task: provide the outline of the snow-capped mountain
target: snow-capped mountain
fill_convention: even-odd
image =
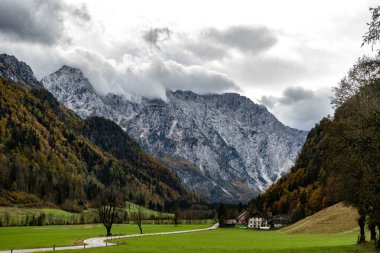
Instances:
[[[246,201],[252,198],[256,193],[264,190],[283,174],[287,173],[306,138],[307,132],[298,130],[285,126],[274,117],[264,106],[256,104],[249,99],[234,93],[205,95],[200,95],[187,91],[167,91],[167,101],[143,98],[138,102],[131,102],[118,95],[110,94],[103,96],[96,93],[90,82],[86,79],[81,71],[64,65],[60,70],[41,80],[42,84],[61,102],[69,108],[75,111],[83,118],[93,115],[109,118],[117,123],[147,151],[158,157],[177,173],[188,188],[203,195],[208,201]]]
[[[0,54],[0,76],[13,81],[13,82],[17,83],[26,88],[35,87],[43,87],[41,83],[37,80],[30,66],[23,62],[18,60],[16,57],[10,55],[4,54]]]

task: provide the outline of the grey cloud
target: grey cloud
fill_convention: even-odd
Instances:
[[[280,99],[280,103],[289,105],[302,100],[311,99],[314,97],[314,94],[312,90],[305,89],[301,87],[289,87],[285,89],[283,93],[283,97]]]
[[[62,34],[63,23],[57,14],[59,13],[60,5],[55,1],[47,1],[43,2],[14,0],[3,0],[0,6],[0,31],[18,39],[47,44],[53,44]]]
[[[218,60],[224,57],[228,54],[228,50],[220,45],[216,45],[213,43],[209,43],[206,41],[202,41],[198,42],[193,42],[187,43],[183,46],[192,53],[192,55],[202,60]]]
[[[173,61],[165,61],[157,60],[152,65],[148,72],[149,76],[153,79],[159,80],[164,87],[171,90],[190,90],[198,94],[213,93],[220,93],[224,91],[239,90],[239,88],[231,78],[226,75],[219,72],[213,71],[200,66],[186,66]]]
[[[145,41],[159,49],[159,43],[166,40],[170,39],[171,33],[173,32],[166,27],[162,28],[153,28],[148,31],[144,33],[143,37]]]
[[[274,46],[277,42],[277,38],[275,32],[263,26],[233,26],[229,28],[224,30],[220,30],[213,28],[208,29],[204,34],[205,37],[230,47],[236,48],[244,52],[249,52],[253,54],[257,54],[266,50]]]
[[[53,44],[60,40],[64,35],[64,18],[67,13],[82,20],[89,21],[90,17],[85,6],[77,7],[65,4],[65,3],[59,0],[51,0],[47,1],[35,0],[28,1],[18,0],[2,0],[0,6],[0,33],[13,39],[49,45]]]
[[[217,44],[203,38],[198,37],[194,38],[190,38],[182,34],[180,36],[176,35],[173,35],[173,39],[160,48],[160,52],[167,58],[178,62],[185,65],[203,65],[208,62],[213,61],[219,61],[229,56],[229,52],[224,45]]]
[[[138,64],[132,64],[125,62],[116,63],[105,58],[101,55],[93,52],[81,49],[77,49],[65,56],[67,64],[82,69],[94,86],[97,91],[102,94],[111,93],[121,94],[130,99],[134,97],[145,97],[166,99],[166,90],[189,90],[200,94],[211,93],[221,93],[227,91],[237,91],[240,89],[233,80],[226,75],[200,66],[186,66],[170,60],[164,60],[158,56],[144,63]]]
[[[331,92],[329,88],[322,89],[315,91],[298,87],[289,87],[285,89],[280,97],[270,96],[262,96],[259,101],[268,107],[270,111],[276,115],[280,120],[286,124],[299,129],[309,130],[324,117],[332,113],[332,109],[330,105],[330,100]]]
[[[203,64],[206,61],[228,61],[233,54],[232,50],[238,50],[246,54],[248,53],[248,57],[256,56],[253,58],[255,58],[274,46],[277,42],[276,33],[263,26],[233,26],[223,30],[221,30],[214,28],[209,28],[202,30],[194,37],[190,37],[186,34],[181,34],[174,43],[172,43],[166,48],[162,47],[162,51],[174,59],[183,63]],[[152,30],[145,36],[153,39],[145,39],[155,44],[156,32]]]
[[[261,103],[270,108],[273,108],[278,101],[279,99],[273,96],[262,96],[260,100],[258,101]]]
[[[263,96],[260,100],[260,102],[269,107],[273,107],[277,104],[287,105],[291,105],[300,101],[305,100],[309,100],[315,98],[315,94],[313,90],[302,88],[304,87],[287,87],[282,93],[282,97],[267,96]]]

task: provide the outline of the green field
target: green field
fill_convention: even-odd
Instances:
[[[245,253],[252,252],[284,252],[301,253],[306,252],[310,253],[325,252],[334,253],[349,252],[354,253],[375,252],[372,244],[363,245],[359,246],[355,245],[356,233],[344,233],[324,235],[320,234],[287,234],[280,231],[261,231],[242,229],[219,229],[214,231],[207,231],[187,234],[167,235],[133,238],[118,240],[119,246],[91,249],[86,249],[86,252],[97,253],[116,252],[127,252],[146,253],[150,252],[155,253],[170,253],[179,252],[183,253],[198,252],[218,252],[222,253],[233,252]],[[66,252],[77,252],[75,251],[63,251]]]
[[[43,247],[61,246],[81,244],[84,239],[100,236],[105,234],[105,230],[103,226],[99,224],[95,225],[79,225],[45,226],[19,227],[4,227],[0,228],[0,250]],[[143,232],[148,233],[172,231],[195,229],[208,227],[210,225],[180,225],[176,226],[172,225],[143,225]],[[112,228],[112,234],[135,234],[139,233],[138,225],[120,224],[115,224]]]
[[[119,252],[151,252],[155,253],[172,252],[239,252],[243,253],[248,252],[330,252],[355,252],[359,253],[363,252],[375,252],[372,244],[363,245],[359,246],[355,245],[357,233],[353,232],[326,234],[291,234],[281,231],[262,231],[243,229],[217,229],[217,230],[183,234],[151,236],[116,240],[119,246],[93,249],[86,249],[86,252],[94,253]],[[0,250],[10,249],[61,246],[67,245],[82,244],[83,239],[98,236],[104,233],[104,228],[100,225],[72,225],[68,226],[19,227],[10,227],[0,228]],[[180,225],[176,227],[172,225],[143,225],[144,234],[145,233],[194,229],[207,227],[207,225]],[[138,234],[138,227],[135,225],[127,225],[114,225],[113,229],[113,233],[132,234]],[[84,252],[72,250],[63,252]]]
[[[119,240],[119,243],[126,243],[126,245],[116,247],[108,252],[123,252],[128,248],[128,252],[209,252],[289,252],[323,252],[327,250],[333,252],[340,252],[337,250],[345,250],[354,246],[355,242],[356,234],[349,233],[333,234],[328,235],[294,234],[290,235],[279,231],[261,231],[242,229],[219,229],[215,231],[208,231],[191,234],[186,234],[167,236],[158,236],[147,238],[135,238]],[[91,252],[106,252],[103,248]]]

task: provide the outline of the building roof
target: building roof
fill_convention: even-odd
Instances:
[[[248,213],[246,210],[244,211],[240,214],[239,215],[236,219],[239,220],[243,219],[247,219],[248,215]]]
[[[265,218],[265,217],[262,213],[257,210],[253,211],[255,212],[252,212],[251,218],[252,217],[256,215],[261,216],[259,217]]]

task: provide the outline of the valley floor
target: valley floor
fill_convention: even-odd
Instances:
[[[168,252],[168,253],[175,252],[238,252],[242,253],[255,252],[311,252],[315,253],[320,252],[355,252],[360,253],[371,252],[375,252],[373,244],[368,243],[365,245],[356,245],[356,241],[357,231],[351,231],[342,233],[322,234],[307,234],[303,233],[291,234],[280,231],[260,231],[244,229],[217,229],[217,230],[197,232],[198,233],[182,234],[162,235],[122,239],[116,240],[119,246],[115,246],[104,248],[85,249],[86,253],[131,252],[151,252],[155,253]],[[0,228],[0,249],[44,247],[49,247],[53,244],[57,246],[81,244],[84,239],[100,235],[105,231],[101,225],[82,225],[78,226],[55,226],[33,227],[20,227]],[[176,227],[172,225],[145,225],[143,228],[145,233],[186,230],[208,227],[208,225],[180,225]],[[138,229],[136,225],[115,225],[113,233],[125,233],[129,234],[138,233]],[[84,250],[68,250],[63,252],[79,253]]]

